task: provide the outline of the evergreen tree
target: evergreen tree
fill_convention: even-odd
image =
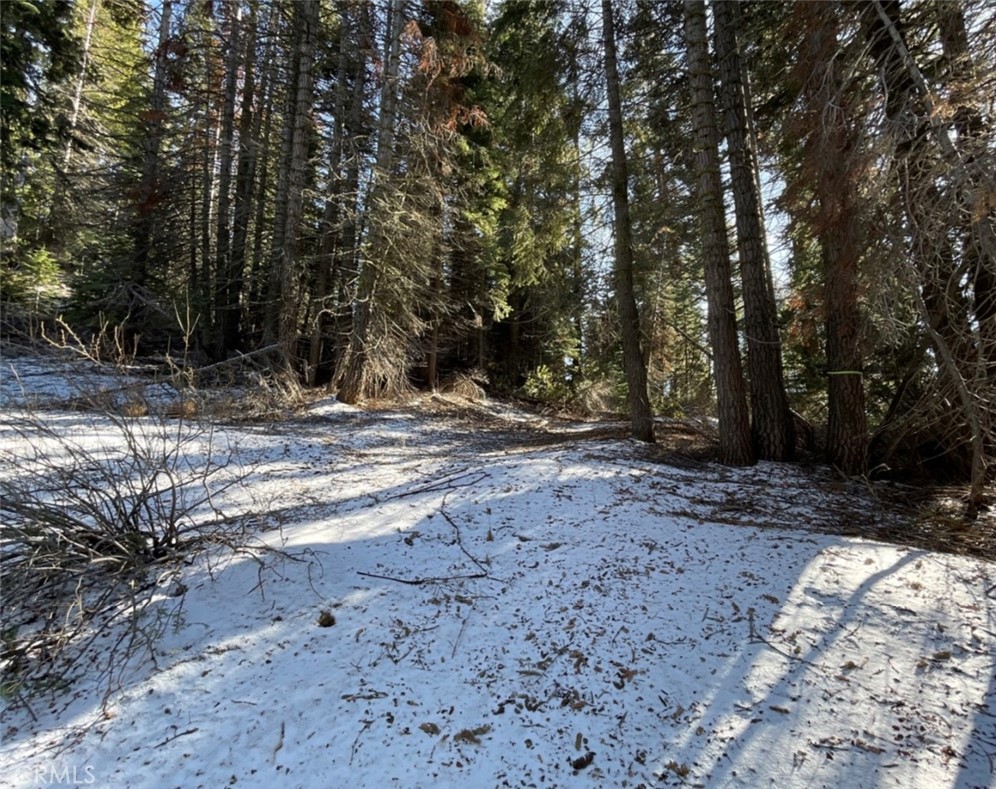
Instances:
[[[748,80],[741,58],[738,38],[741,21],[738,3],[716,2],[711,5],[714,14],[715,46],[719,62],[720,90],[724,107],[725,131],[729,152],[743,297],[753,438],[760,459],[789,460],[795,448],[795,430],[784,384],[777,312],[764,227],[760,190],[760,172],[754,142]]]
[[[688,68],[692,94],[692,107],[695,120],[695,136],[700,224],[703,238],[702,251],[706,276],[709,329],[716,383],[720,437],[720,457],[723,462],[734,465],[749,465],[755,461],[751,440],[749,416],[737,338],[736,317],[723,205],[723,194],[718,156],[718,133],[714,104],[714,86],[707,40],[705,3],[697,0],[685,0],[685,25],[688,53]]]
[[[634,288],[633,238],[629,207],[628,184],[629,180],[623,126],[620,84],[617,62],[613,15],[611,0],[602,0],[603,42],[609,118],[614,218],[614,285],[620,325],[624,368],[627,384],[627,395],[633,436],[645,442],[654,442],[653,419],[647,386],[646,362],[641,340],[641,327]]]

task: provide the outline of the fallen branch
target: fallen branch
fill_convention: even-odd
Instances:
[[[456,542],[462,553],[469,559],[479,568],[483,571],[485,577],[487,577],[489,571],[485,564],[472,555],[465,547],[462,542],[461,533],[458,525],[445,510],[445,495],[439,511],[445,520],[453,527],[456,537]]]
[[[189,735],[198,732],[199,728],[195,727],[168,737],[153,747],[157,748],[161,747],[183,736]]]
[[[802,657],[788,653],[772,643],[758,633],[756,631],[754,623],[754,610],[752,607],[747,610],[749,629],[749,641],[752,643],[763,643],[778,653],[791,660],[795,660],[809,665],[816,666],[814,662]]]
[[[455,658],[456,652],[461,639],[467,626],[471,614],[469,612],[468,615],[463,619],[461,627],[453,644],[451,655],[451,659]]]
[[[465,580],[484,579],[488,577],[487,573],[438,577],[408,579],[366,572],[360,571],[356,573],[361,576],[396,582],[409,585],[419,585],[431,583],[440,583],[458,580]]]
[[[352,765],[360,738],[365,731],[367,731],[374,722],[373,720],[361,720],[363,725],[357,734],[356,738],[355,738],[350,751],[350,765]]]
[[[437,481],[380,499],[376,499],[379,503],[429,492],[448,491],[474,485],[486,478],[490,477],[489,473],[482,471],[463,471],[459,473]]]
[[[240,363],[252,358],[272,353],[283,349],[282,344],[274,344],[246,353],[239,353],[237,356],[204,366],[195,369],[195,373],[200,374],[214,370],[223,367]]]

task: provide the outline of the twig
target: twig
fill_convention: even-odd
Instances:
[[[456,537],[456,542],[462,553],[484,572],[484,576],[487,577],[489,573],[488,568],[479,560],[470,553],[463,545],[459,526],[445,510],[446,497],[445,494],[439,512],[448,523],[453,527]]]
[[[195,733],[199,731],[199,727],[195,727],[176,734],[165,739],[153,747],[157,748],[161,747],[178,738]]]
[[[470,612],[463,620],[461,627],[455,640],[453,646],[451,653],[451,660],[454,658],[460,641],[463,635],[470,617]]]
[[[387,580],[409,585],[419,585],[431,583],[439,583],[457,580],[465,580],[482,579],[488,577],[486,573],[482,573],[465,575],[408,579],[361,571],[357,571],[358,575],[384,580]]]
[[[793,655],[781,649],[756,632],[754,622],[754,610],[752,606],[747,612],[749,627],[749,639],[751,643],[762,643],[790,660],[794,660],[815,666],[816,664],[808,659]]]
[[[428,492],[435,492],[443,490],[451,490],[474,485],[486,478],[490,477],[489,472],[479,471],[463,471],[440,480],[377,500],[383,502]]]
[[[372,720],[362,720],[363,725],[355,738],[351,748],[350,761],[350,765],[352,765],[353,761],[360,737],[371,726],[374,721]]]
[[[285,722],[281,721],[278,740],[273,750],[272,754],[271,761],[275,762],[277,754],[284,744],[285,726]]]

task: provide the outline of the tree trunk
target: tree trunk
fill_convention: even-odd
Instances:
[[[297,255],[299,226],[303,210],[303,196],[308,147],[308,135],[313,97],[313,58],[315,35],[318,22],[318,0],[299,0],[294,4],[296,43],[293,53],[295,79],[288,103],[288,118],[284,127],[285,172],[281,173],[283,192],[276,219],[273,246],[273,269],[271,273],[270,309],[266,329],[269,338],[281,346],[282,364],[288,368],[296,355],[298,267]]]
[[[860,252],[853,232],[848,230],[858,222],[844,200],[838,202],[833,194],[821,189],[821,204],[835,216],[835,228],[825,234],[822,240],[825,276],[824,305],[826,316],[828,383],[828,423],[827,450],[829,460],[846,474],[862,474],[866,469],[867,429],[863,375],[863,360],[860,348],[860,313],[857,296],[857,271]]]
[[[234,274],[231,257],[231,191],[234,154],[233,149],[234,125],[239,62],[241,58],[240,43],[242,10],[238,0],[230,0],[227,4],[229,21],[228,51],[226,61],[219,158],[218,202],[216,238],[215,286],[214,301],[216,309],[217,349],[221,358],[227,349],[225,324],[233,310],[231,302]],[[246,83],[250,81],[249,75],[255,65],[251,60],[246,59]],[[240,146],[248,142],[240,136]]]
[[[649,398],[646,365],[641,343],[641,329],[634,288],[632,231],[628,195],[628,170],[626,157],[612,5],[610,0],[602,0],[603,45],[609,117],[609,128],[611,148],[612,190],[614,213],[614,283],[620,326],[624,371],[626,376],[632,435],[639,440],[652,443],[654,439],[653,416]]]
[[[714,85],[707,42],[706,12],[704,0],[685,0],[685,30],[694,127],[700,223],[708,305],[708,324],[717,394],[721,462],[733,465],[749,465],[755,462],[751,438],[750,422],[738,344],[734,297],[723,204],[723,195],[718,154],[718,138],[714,102]]]
[[[221,130],[216,111],[212,106],[212,95],[205,96],[204,121],[205,126],[201,141],[203,146],[200,226],[199,230],[201,270],[201,278],[199,282],[191,284],[191,289],[209,323],[214,318],[210,310],[214,262],[212,250],[216,227],[212,221],[217,203],[217,189],[216,168],[218,160],[220,134]]]
[[[253,231],[251,264],[249,270],[249,289],[246,304],[246,322],[253,332],[260,332],[265,336],[262,345],[272,344],[266,341],[266,322],[270,312],[268,298],[270,287],[269,283],[270,261],[265,254],[265,232],[269,202],[270,164],[273,158],[271,148],[277,95],[277,60],[273,55],[273,44],[281,15],[271,13],[270,18],[274,30],[269,31],[266,51],[269,56],[267,69],[264,73],[264,85],[261,91],[262,98],[259,113],[262,124],[262,130],[253,137],[259,140],[253,156],[253,167],[260,161],[256,190],[255,209],[252,222]]]
[[[810,133],[805,166],[813,184],[818,206],[817,225],[824,265],[824,301],[828,379],[828,420],[827,453],[829,461],[849,475],[865,473],[868,441],[861,344],[861,314],[858,301],[858,266],[864,245],[865,228],[858,205],[861,161],[859,154],[860,120],[842,98],[845,92],[841,77],[835,20],[816,5],[800,9],[800,14],[812,13],[800,58],[810,64],[810,76],[803,92],[816,127]]]
[[[372,210],[376,210],[377,195],[390,179],[394,156],[394,145],[403,14],[405,0],[392,0],[385,42],[385,70],[378,124],[376,165],[369,201]],[[367,360],[369,333],[379,269],[376,258],[378,238],[373,238],[371,252],[362,264],[357,284],[349,346],[344,363],[344,371],[337,396],[343,402],[349,404],[357,403],[363,393]]]
[[[955,129],[959,134],[958,143],[952,140],[950,125],[936,109],[928,84],[904,41],[899,4],[874,0],[866,11],[865,23],[870,46],[881,69],[887,96],[897,93],[912,104],[906,115],[915,115],[917,137],[908,148],[912,175],[902,183],[904,189],[921,185],[919,193],[904,192],[915,230],[922,235],[925,222],[931,219],[936,231],[914,247],[935,244],[947,249],[951,229],[970,228],[963,250],[973,291],[974,319],[980,330],[977,343],[964,311],[960,281],[963,274],[953,266],[954,253],[939,255],[940,271],[936,260],[919,260],[921,282],[941,281],[946,287],[938,297],[937,288],[924,287],[921,305],[926,312],[928,330],[939,359],[955,389],[971,447],[971,466],[968,514],[974,517],[983,501],[988,471],[987,442],[994,441],[992,419],[982,403],[991,402],[990,344],[996,332],[991,323],[981,323],[996,310],[996,226],[993,221],[985,175],[980,176],[968,152],[985,153],[987,141],[975,150],[970,111],[955,115]],[[952,184],[960,219],[951,223],[926,196],[933,196],[937,175],[923,161],[928,138],[932,140],[945,167],[944,180]],[[957,21],[949,16],[941,19],[942,42],[953,69],[951,76],[954,85],[965,78],[967,50],[963,47]]]
[[[336,266],[340,244],[344,181],[342,174],[343,151],[345,146],[347,93],[349,85],[352,18],[349,2],[339,3],[340,29],[339,53],[334,103],[334,123],[329,155],[330,188],[323,213],[320,249],[315,264],[314,284],[310,298],[317,308],[312,320],[308,365],[308,382],[313,386],[318,383],[320,366],[326,354],[324,348],[329,328],[332,324],[327,304],[336,278]]]
[[[439,319],[433,319],[429,335],[429,345],[426,357],[427,374],[426,372],[428,390],[433,392],[437,390],[438,386],[438,364],[440,332]]]
[[[992,169],[993,157],[990,146],[993,138],[992,120],[985,115],[983,102],[987,92],[980,90],[980,75],[972,59],[963,8],[958,4],[938,2],[935,6],[947,69],[957,135],[956,152],[966,168],[984,172]],[[972,302],[979,333],[980,357],[984,369],[982,377],[989,386],[996,385],[996,241],[992,213],[979,212],[973,204],[979,190],[975,183],[966,184],[959,182],[960,228],[962,254],[970,273],[969,278],[972,288]],[[973,96],[971,91],[978,91],[981,96]]]
[[[239,148],[236,167],[232,238],[228,269],[225,275],[225,288],[219,324],[222,340],[222,355],[241,348],[243,344],[241,334],[242,307],[249,223],[252,207],[252,198],[259,152],[261,123],[264,107],[257,103],[255,58],[256,42],[256,21],[255,5],[251,3],[245,50],[246,65],[241,102],[239,132]],[[266,97],[272,68],[272,38],[268,38],[263,57],[264,69],[260,94]],[[267,30],[267,23],[261,29]]]
[[[747,78],[740,55],[737,31],[741,23],[738,2],[713,2],[716,50],[718,54],[721,93],[725,112],[725,128],[729,151],[743,294],[753,438],[760,459],[783,461],[792,459],[795,444],[794,423],[785,389],[777,312],[764,227],[756,153],[750,128],[747,98]]]
[[[919,268],[921,294],[930,316],[930,324],[949,346],[963,374],[971,363],[969,306],[961,285],[962,274],[958,270],[955,250],[949,236],[950,224],[946,215],[938,207],[946,200],[936,170],[936,153],[926,132],[930,122],[923,116],[920,104],[925,86],[918,86],[905,63],[901,6],[897,0],[888,0],[883,4],[876,1],[859,5],[863,32],[880,78],[885,100],[887,129],[894,148],[894,161],[898,184],[909,221],[911,258]]]
[[[69,176],[68,171],[72,158],[76,132],[79,122],[91,53],[93,36],[100,0],[91,0],[85,23],[83,40],[81,44],[81,62],[77,79],[70,102],[70,114],[61,165],[57,172],[48,213],[48,220],[42,229],[40,241],[46,247],[52,246],[54,242],[62,245],[62,240],[57,241],[57,231],[65,222],[64,215],[67,201],[68,183]]]
[[[571,362],[571,387],[577,393],[583,381],[585,300],[587,291],[584,263],[584,227],[581,162],[582,158],[582,113],[576,110],[572,124],[572,153],[578,163],[572,180],[571,197],[574,203],[572,208],[571,247],[572,302],[571,319],[576,341],[575,350]],[[578,94],[578,81],[573,79],[573,103],[579,108],[581,100]]]
[[[141,169],[141,179],[137,193],[138,202],[133,232],[134,244],[133,269],[129,272],[131,281],[142,287],[146,282],[151,255],[154,223],[154,208],[160,198],[159,169],[159,158],[162,141],[166,108],[167,53],[170,36],[170,28],[173,0],[163,0],[160,10],[160,21],[153,82],[152,98],[143,143],[143,157]]]

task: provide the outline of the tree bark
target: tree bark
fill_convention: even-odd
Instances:
[[[611,0],[602,0],[602,26],[611,152],[612,194],[614,210],[614,284],[618,313],[632,435],[642,441],[654,443],[653,416],[649,398],[646,363],[641,341],[641,328],[634,287],[632,230],[628,194],[628,169],[626,155],[612,6]]]
[[[723,194],[718,154],[718,135],[714,103],[714,84],[707,42],[706,8],[703,0],[685,0],[685,31],[695,137],[695,156],[698,185],[699,213],[708,305],[708,324],[717,394],[721,462],[733,465],[749,465],[755,462],[746,393],[738,344],[734,297],[723,204]]]
[[[868,437],[863,375],[863,356],[861,348],[861,315],[858,299],[858,267],[864,245],[865,228],[859,206],[858,186],[860,182],[859,122],[841,97],[845,94],[840,68],[835,18],[814,4],[797,12],[809,15],[801,59],[810,65],[808,82],[802,88],[814,125],[807,145],[805,170],[812,180],[818,206],[817,228],[824,264],[824,302],[828,375],[828,422],[827,459],[847,474],[862,474],[866,469]]]
[[[298,306],[297,299],[299,264],[297,259],[299,226],[303,210],[303,196],[308,148],[308,135],[313,98],[313,60],[315,36],[319,18],[317,0],[299,0],[294,4],[296,43],[294,50],[294,80],[288,103],[288,119],[284,127],[285,172],[281,173],[283,193],[276,221],[273,244],[273,269],[271,273],[271,304],[265,334],[269,334],[282,348],[282,365],[289,367],[296,354]]]
[[[749,123],[747,78],[741,58],[737,30],[741,24],[739,3],[721,1],[712,3],[721,92],[725,114],[725,128],[729,151],[731,177],[735,208],[740,270],[742,280],[752,422],[752,438],[760,459],[783,461],[793,458],[795,445],[794,424],[785,388],[777,311],[765,234],[759,183],[757,158]]]
[[[376,210],[377,196],[390,177],[394,158],[395,126],[398,94],[398,78],[400,67],[400,50],[405,0],[392,0],[385,43],[385,70],[381,96],[380,115],[378,120],[376,165],[369,197],[371,210]],[[362,264],[357,283],[349,345],[344,362],[344,371],[337,395],[343,403],[355,404],[363,394],[367,361],[369,333],[379,269],[375,259],[377,239],[373,237],[371,253]]]
[[[154,208],[160,198],[159,170],[160,166],[159,160],[163,134],[166,108],[166,84],[168,64],[168,48],[173,0],[163,0],[160,10],[160,20],[153,83],[152,97],[143,144],[143,158],[141,170],[141,179],[137,193],[138,201],[133,235],[134,241],[133,269],[129,272],[131,281],[142,287],[146,282],[150,260],[154,225]]]
[[[229,21],[228,50],[226,57],[224,90],[220,136],[217,225],[216,230],[216,248],[214,302],[216,311],[217,349],[220,358],[226,351],[225,323],[232,311],[231,300],[234,274],[231,257],[232,246],[231,231],[231,194],[234,151],[235,112],[239,63],[242,55],[240,48],[241,24],[241,6],[238,0],[230,0],[227,4]],[[247,60],[247,83],[255,64]],[[247,142],[240,137],[240,144]]]

